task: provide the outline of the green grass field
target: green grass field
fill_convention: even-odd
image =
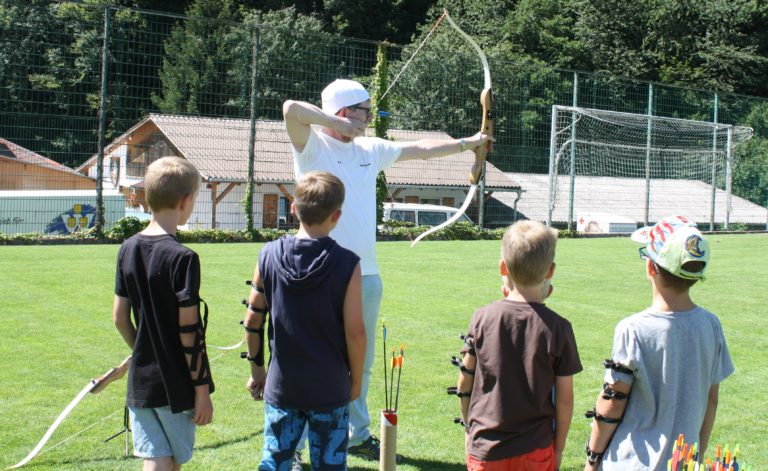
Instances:
[[[112,290],[117,246],[0,246],[0,467],[13,465],[31,450],[58,414],[92,377],[101,374],[130,353],[111,323]],[[404,242],[379,243],[378,251],[385,292],[380,318],[387,320],[390,345],[405,344],[397,451],[408,459],[399,470],[462,470],[463,466],[463,431],[451,421],[459,414],[457,398],[445,395],[445,387],[455,384],[456,371],[448,359],[460,349],[459,333],[465,332],[473,310],[500,297],[498,271],[499,241],[425,242],[412,249]],[[768,345],[766,319],[768,311],[768,235],[710,235],[713,257],[708,279],[693,289],[694,300],[720,316],[737,372],[721,385],[720,407],[711,442],[740,446],[743,459],[761,469],[768,460],[763,431],[768,420]],[[610,355],[613,328],[618,320],[647,306],[650,294],[636,246],[628,238],[563,240],[559,242],[553,296],[547,304],[573,323],[584,369],[575,379],[576,408],[562,469],[581,469],[589,425],[581,413],[592,406],[602,383],[602,360]],[[260,456],[263,413],[261,404],[252,401],[244,387],[249,369],[236,351],[223,353],[211,350],[212,368],[217,385],[214,423],[198,430],[196,454],[186,469],[256,469]],[[123,457],[123,437],[104,444],[103,440],[121,429],[125,381],[120,380],[98,395],[88,395],[66,419],[46,447],[70,438],[27,464],[30,469],[83,470],[140,469],[140,461]],[[232,345],[242,338],[240,299],[249,293],[243,281],[250,278],[261,244],[190,245],[201,255],[203,270],[202,294],[211,308],[208,338],[209,345]],[[377,356],[368,404],[374,412],[372,428],[378,434],[378,411],[384,404],[381,345],[377,339]],[[352,458],[349,469],[377,469],[377,464]]]

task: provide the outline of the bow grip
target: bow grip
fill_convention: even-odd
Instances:
[[[492,95],[492,88],[487,88],[482,91],[480,99],[483,115],[480,132],[489,136],[493,136]],[[472,185],[476,185],[481,180],[487,153],[490,151],[492,144],[490,141],[484,145],[474,149],[475,157],[475,161],[472,166],[470,171],[469,180]]]

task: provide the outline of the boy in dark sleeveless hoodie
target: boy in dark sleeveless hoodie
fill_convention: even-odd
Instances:
[[[260,470],[286,470],[293,464],[295,450],[305,425],[309,424],[310,457],[313,470],[346,470],[348,436],[349,402],[360,395],[366,338],[362,317],[361,272],[358,256],[339,245],[328,235],[338,222],[344,197],[344,186],[338,178],[326,172],[309,172],[297,182],[292,209],[301,222],[296,236],[289,235],[267,244],[261,252],[254,274],[244,322],[251,372],[247,387],[254,399],[265,401],[264,440]],[[270,356],[268,374],[264,366],[263,332],[268,311]]]

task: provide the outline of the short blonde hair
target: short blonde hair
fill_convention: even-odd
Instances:
[[[555,249],[557,241],[557,231],[547,227],[539,222],[526,220],[515,223],[506,230],[502,240],[501,256],[506,266],[510,278],[514,283],[523,286],[534,286],[544,281],[555,257]]]
[[[297,183],[294,202],[299,220],[303,223],[309,225],[321,224],[336,211],[342,207],[345,196],[345,187],[339,178],[327,172],[313,171],[302,176]]]
[[[147,167],[144,182],[147,203],[153,211],[176,208],[181,199],[198,191],[201,183],[201,175],[194,165],[185,159],[172,156],[158,158]]]

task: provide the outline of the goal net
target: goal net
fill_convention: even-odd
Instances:
[[[730,195],[731,173],[736,162],[738,146],[752,137],[752,128],[706,122],[555,105],[552,112],[550,144],[548,210],[547,224],[564,223],[569,227],[585,214],[600,214],[620,220],[647,224],[672,214],[683,214],[700,224],[709,223],[712,230],[716,221],[727,226],[730,213]]]

